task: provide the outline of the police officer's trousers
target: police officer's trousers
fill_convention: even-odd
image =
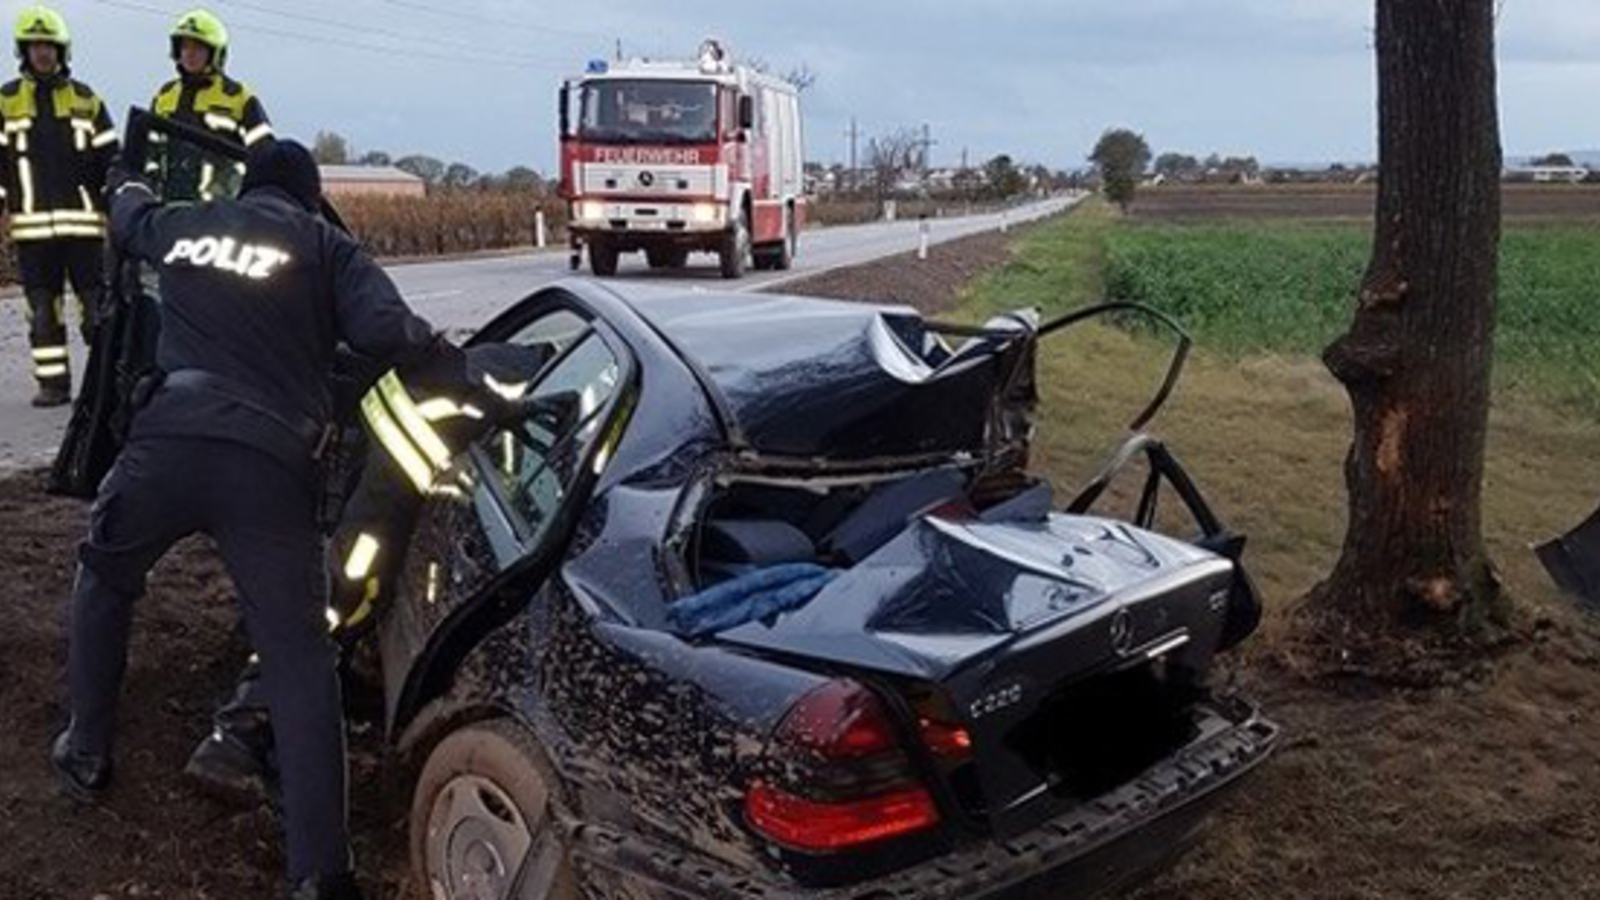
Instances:
[[[69,660],[73,750],[93,754],[110,753],[116,703],[124,672],[133,604],[143,591],[147,572],[173,543],[193,533],[212,536],[235,585],[248,632],[262,660],[262,689],[270,712],[282,780],[289,875],[292,880],[349,870],[344,730],[335,655],[324,618],[327,590],[320,535],[315,526],[313,487],[273,457],[243,445],[211,440],[137,437],[125,447],[101,487],[91,515],[90,535],[82,546],[72,614]]]
[[[34,375],[41,387],[70,388],[70,381],[65,308],[65,294],[68,281],[78,301],[80,331],[87,344],[104,291],[104,258],[103,241],[92,238],[58,238],[49,240],[21,241],[16,243],[19,272],[28,306],[29,334]]]

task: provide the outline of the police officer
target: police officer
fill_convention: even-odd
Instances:
[[[0,166],[10,237],[15,244],[29,313],[31,354],[38,392],[31,403],[38,408],[69,403],[71,379],[65,326],[64,293],[68,279],[79,302],[79,321],[86,343],[103,293],[102,257],[105,226],[101,196],[108,165],[117,148],[117,134],[104,103],[89,86],[71,77],[69,68],[71,40],[66,22],[56,11],[33,5],[22,10],[15,25],[16,52],[21,63],[21,77],[0,87]]]
[[[163,297],[157,359],[165,379],[135,417],[127,443],[101,487],[83,546],[74,593],[69,652],[70,723],[52,744],[50,756],[68,793],[90,800],[110,784],[115,705],[125,666],[131,612],[149,570],[174,542],[196,531],[213,537],[234,582],[249,636],[262,661],[262,688],[271,716],[281,775],[291,898],[358,898],[349,852],[343,727],[334,648],[327,638],[321,540],[315,521],[317,448],[331,414],[326,375],[340,339],[369,357],[398,364],[430,358],[446,362],[460,355],[408,309],[391,282],[350,237],[315,216],[321,190],[317,169],[307,149],[295,142],[269,142],[253,150],[240,199],[161,207],[144,184],[116,172],[111,234],[122,250],[157,264]]]
[[[333,538],[332,599],[327,613],[332,635],[346,654],[372,628],[378,611],[390,596],[424,497],[461,488],[451,480],[446,461],[521,407],[515,400],[554,354],[554,346],[488,343],[464,349],[466,382],[452,361],[432,361],[383,374],[363,398],[360,415],[368,429],[370,451]],[[190,780],[217,798],[255,806],[278,793],[269,714],[261,693],[257,661],[252,661],[241,675],[232,699],[214,714],[213,729],[196,747],[183,771]]]

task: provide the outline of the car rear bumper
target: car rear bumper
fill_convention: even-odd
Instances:
[[[1240,700],[1217,701],[1207,713],[1228,723],[1222,730],[1212,730],[1129,783],[1013,839],[980,841],[885,877],[843,888],[807,889],[763,871],[737,871],[723,864],[599,829],[581,828],[573,835],[571,849],[580,870],[608,896],[671,898],[854,900],[1015,898],[1085,896],[1133,883],[1182,854],[1194,829],[1225,790],[1267,757],[1277,743],[1279,728]]]

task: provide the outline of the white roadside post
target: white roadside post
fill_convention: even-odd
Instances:
[[[1002,208],[1000,215],[1000,224],[999,229],[1001,233],[1007,233],[1009,229],[1009,210],[1006,208]]]
[[[547,225],[544,210],[540,209],[535,212],[535,240],[536,248],[543,249],[547,246]]]
[[[929,221],[925,217],[920,220],[919,227],[919,244],[917,256],[919,260],[927,260],[929,252],[930,228]]]

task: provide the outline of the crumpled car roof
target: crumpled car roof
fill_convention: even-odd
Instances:
[[[683,355],[717,394],[735,444],[770,456],[854,461],[898,457],[982,452],[987,412],[1004,374],[991,342],[973,341],[953,351],[930,331],[916,309],[779,295],[690,292],[629,292],[628,302]]]

